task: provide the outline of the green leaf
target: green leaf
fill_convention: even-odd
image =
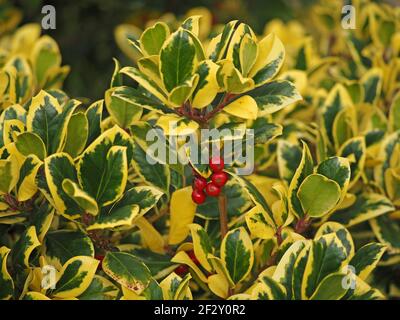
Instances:
[[[367,279],[369,275],[375,268],[380,260],[386,249],[384,245],[377,243],[368,243],[359,249],[356,253],[352,258],[349,263],[354,269],[357,276],[358,276],[363,280]]]
[[[139,107],[159,113],[162,113],[163,111],[162,105],[155,99],[151,99],[148,97],[143,95],[143,93],[136,89],[124,86],[115,87],[112,93],[112,97],[115,97],[116,99],[126,101],[127,105],[131,105]]]
[[[133,255],[128,253],[122,252],[108,252],[105,257],[102,264],[103,269],[106,274],[121,285],[139,294],[149,285],[151,278],[151,274],[149,269],[145,266],[146,265]]]
[[[61,214],[70,219],[77,219],[83,211],[73,199],[66,193],[62,187],[62,183],[66,178],[77,183],[77,174],[73,160],[67,153],[57,153],[45,159],[44,168],[45,166],[45,174],[48,188],[54,203],[56,210]]]
[[[84,191],[82,190],[78,184],[69,179],[65,179],[62,183],[62,187],[65,193],[69,196],[77,203],[80,208],[84,209],[84,211],[93,215],[97,215],[99,209],[96,201]]]
[[[85,256],[94,257],[94,246],[90,238],[85,234],[81,231],[77,230],[58,230],[54,231],[48,232],[45,238],[45,255],[47,260],[56,267],[60,268],[70,259],[76,256]]]
[[[10,252],[10,249],[4,246],[0,248],[0,300],[6,300],[11,299],[14,293],[14,285],[13,280],[9,273],[7,269],[7,258]]]
[[[270,239],[274,237],[276,232],[275,227],[274,229],[274,224],[269,221],[269,217],[264,211],[259,204],[248,211],[245,215],[246,223],[249,230],[252,236],[261,239]]]
[[[28,156],[32,154],[37,156],[39,159],[43,161],[46,156],[46,149],[44,144],[42,140],[37,134],[30,132],[24,132],[17,136],[15,143],[15,146],[20,153],[25,156]]]
[[[208,105],[213,101],[219,90],[219,86],[217,80],[217,73],[219,66],[211,60],[204,60],[197,65],[196,73],[200,76],[196,87],[192,95],[193,97],[192,105],[196,108],[202,108]]]
[[[221,60],[225,57],[228,45],[229,45],[230,41],[235,29],[239,23],[237,20],[233,20],[226,24],[225,25],[223,30],[221,34],[212,39],[210,43],[210,47],[208,50],[208,54],[209,58],[215,62]]]
[[[169,100],[172,105],[177,107],[181,105],[189,99],[197,85],[199,79],[199,75],[195,74],[194,74],[180,85],[179,85],[173,89],[172,90],[169,95]]]
[[[254,98],[261,114],[269,114],[274,113],[282,109],[287,106],[301,100],[303,99],[292,82],[285,80],[280,80],[271,82],[270,82],[249,92],[245,93]]]
[[[375,235],[381,243],[388,247],[388,252],[396,253],[400,253],[400,226],[396,221],[391,221],[387,215],[383,215],[369,221],[372,229]]]
[[[253,66],[249,75],[254,80],[256,87],[264,84],[271,80],[279,71],[283,64],[285,56],[285,49],[281,41],[275,34],[271,33],[260,41],[258,43],[258,57]]]
[[[253,204],[250,197],[247,192],[240,183],[234,179],[229,179],[224,188],[224,193],[227,199],[227,212],[229,217],[233,217],[238,216],[242,214],[248,210],[251,206]],[[205,219],[219,219],[218,203],[218,199],[215,197],[207,197],[206,201],[202,204],[197,206],[196,215],[197,215]]]
[[[289,205],[292,210],[296,216],[300,217],[304,217],[304,212],[299,198],[298,193],[300,186],[306,177],[313,173],[313,160],[309,149],[306,143],[302,141],[303,145],[302,156],[301,160],[291,181],[289,187],[288,195],[289,199]]]
[[[153,277],[153,278],[157,279],[165,276],[165,274],[170,272],[171,268],[175,268],[173,263],[171,262],[171,258],[169,255],[156,253],[151,251],[147,249],[140,248],[136,248],[128,252],[132,254],[143,262],[149,269]]]
[[[97,275],[95,275],[92,281],[87,289],[80,295],[78,297],[79,300],[113,300],[117,297],[119,290],[117,286],[110,281],[104,277]]]
[[[121,68],[121,66],[119,62],[116,58],[113,58],[114,64],[115,65],[113,74],[111,78],[110,87],[110,88],[120,86],[122,85],[122,77],[120,73],[119,72]]]
[[[241,45],[245,42],[246,44],[245,36],[249,36],[254,42],[257,40],[252,29],[248,25],[244,23],[240,23],[236,28],[231,38],[227,49],[226,58],[231,61],[232,61],[235,67],[238,71],[242,70],[241,63],[240,55]],[[240,73],[245,76],[244,72]]]
[[[45,203],[39,207],[35,214],[35,216],[32,221],[32,223],[35,227],[37,232],[38,238],[41,243],[43,243],[43,240],[49,229],[53,220],[54,214],[55,209],[49,204]]]
[[[95,199],[99,206],[104,206],[110,204],[121,197],[127,183],[128,159],[131,159],[132,142],[128,134],[117,126],[106,131],[101,135],[85,150],[77,164],[78,176],[80,184],[85,192]]]
[[[19,120],[25,123],[26,117],[26,110],[21,106],[17,104],[7,107],[0,115],[0,147],[3,147],[4,145],[3,133],[4,129],[4,124],[6,120],[10,120],[15,119]]]
[[[87,228],[87,230],[106,229],[110,229],[123,226],[132,226],[134,220],[138,217],[139,213],[139,205],[127,205],[122,207],[112,208],[109,210],[104,209],[97,215],[95,220]]]
[[[135,140],[133,146],[133,154],[132,163],[135,170],[140,177],[145,181],[151,185],[158,188],[167,194],[169,194],[170,176],[170,171],[168,165],[157,162],[152,164],[145,158],[148,154]]]
[[[338,222],[348,227],[355,225],[381,215],[394,211],[394,207],[390,200],[384,196],[379,194],[373,193],[363,193],[358,195],[356,200],[350,207],[336,211],[330,216],[330,220]]]
[[[329,221],[329,222],[324,223],[318,230],[314,237],[314,240],[317,240],[323,236],[327,234],[331,234],[331,233],[335,234],[337,238],[345,249],[346,253],[348,257],[353,257],[355,250],[354,242],[353,241],[352,236],[348,230],[342,225],[338,223]]]
[[[214,249],[213,249],[211,241],[207,233],[200,225],[196,224],[190,224],[189,226],[191,234],[193,241],[193,246],[195,255],[198,260],[201,264],[207,271],[211,272],[212,267],[208,259],[208,255],[213,253]]]
[[[322,112],[322,125],[324,133],[329,140],[332,144],[334,143],[333,132],[333,125],[336,117],[341,110],[354,107],[350,96],[345,88],[342,84],[336,84],[330,91],[322,107],[321,114]]]
[[[61,65],[61,57],[57,43],[49,36],[45,35],[40,38],[35,44],[31,56],[33,67],[35,74],[39,87],[43,87],[47,77],[52,69],[53,70]]]
[[[339,300],[345,295],[347,291],[342,284],[343,279],[347,275],[340,273],[333,273],[324,278],[320,283],[314,293],[310,298],[310,300]]]
[[[265,118],[260,117],[255,120],[250,128],[254,130],[254,143],[257,144],[264,144],[268,142],[283,134],[282,133],[283,128],[281,125],[273,123],[269,123],[267,119]]]
[[[400,93],[397,93],[393,99],[392,104],[390,108],[389,117],[389,121],[391,130],[394,131],[400,130]]]
[[[146,29],[142,34],[139,41],[142,52],[148,55],[159,55],[161,48],[168,37],[170,33],[168,25],[163,22],[158,22],[152,26]]]
[[[306,241],[296,241],[288,248],[280,260],[273,274],[272,279],[277,282],[281,284],[285,287],[288,299],[292,299],[293,277],[293,272],[296,260],[302,250],[306,250]]]
[[[173,272],[173,273],[169,274],[160,284],[161,290],[162,288],[163,299],[166,300],[177,300],[179,297],[181,301],[187,295],[187,291],[188,279],[189,281],[191,277],[192,276],[188,275],[183,279],[179,276]]]
[[[153,187],[145,186],[136,186],[124,192],[122,198],[113,204],[113,210],[126,206],[133,205],[138,205],[140,208],[139,216],[143,216],[147,212],[155,206],[163,194],[159,189]]]
[[[14,156],[10,156],[7,160],[0,160],[0,194],[7,194],[11,192],[11,191],[17,183],[19,178],[19,173],[18,169],[17,161]]]
[[[38,292],[37,292],[32,291],[28,292],[24,295],[23,300],[51,300],[50,298],[43,294]]]
[[[245,279],[250,272],[253,265],[254,259],[254,255],[253,246],[251,240],[246,231],[243,227],[242,227],[229,231],[224,238],[221,244],[221,258],[225,265],[229,275],[230,279],[236,284]]]
[[[350,162],[351,175],[350,184],[349,188],[351,188],[357,181],[363,172],[366,158],[366,146],[364,137],[357,137],[349,140],[344,144],[342,146],[338,152],[339,157],[347,157]]]
[[[56,288],[50,291],[50,295],[59,298],[73,298],[78,296],[84,292],[88,288],[92,281],[98,266],[99,261],[91,257],[87,256],[75,256],[67,261],[63,266],[60,272],[60,277],[56,284]]]
[[[30,226],[22,233],[18,241],[14,245],[11,251],[11,257],[12,265],[15,267],[20,266],[18,267],[29,268],[29,260],[32,252],[36,248],[41,245],[37,237],[36,230],[35,226]]]
[[[62,109],[59,105],[56,99],[42,90],[38,95],[33,98],[29,107],[27,117],[27,130],[37,134],[42,140],[46,147],[48,154],[51,154],[60,151],[63,145],[67,132],[67,126],[70,118],[73,112],[80,102],[76,100],[70,100]]]
[[[242,75],[247,76],[257,59],[258,53],[258,47],[256,42],[254,38],[249,34],[245,34],[242,39],[240,46],[239,54],[241,70],[242,71]]]
[[[302,151],[300,147],[285,140],[279,139],[277,146],[277,158],[279,174],[280,178],[286,181],[289,185],[298,167],[301,162],[302,156]]]
[[[137,69],[133,67],[123,67],[120,72],[127,75],[128,76],[137,82],[138,84],[163,103],[167,103],[167,97],[165,93],[157,83],[150,77],[145,74],[141,72]]]
[[[317,173],[322,175],[336,182],[339,186],[344,194],[347,190],[351,175],[351,171],[349,162],[346,158],[336,157],[332,157],[325,160],[318,165],[317,169]]]
[[[373,68],[369,70],[363,75],[363,76],[361,80],[362,85],[364,89],[365,95],[364,102],[372,104],[374,104],[379,97],[380,97],[383,79],[382,70],[378,68]]]
[[[81,154],[85,147],[88,139],[89,127],[88,119],[84,113],[80,112],[72,115],[67,127],[66,141],[64,146],[63,151],[69,154],[74,158]]]
[[[343,261],[345,261],[347,257],[345,249],[335,234],[327,234],[318,239],[313,241],[312,248],[307,263],[304,274],[303,285],[306,297],[312,297],[314,292],[318,291],[318,287],[325,277],[333,273],[340,271]]]
[[[125,99],[121,99],[113,93],[117,90],[121,90],[121,87],[114,87],[109,89],[105,93],[105,103],[107,110],[116,124],[117,124],[122,128],[128,128],[135,120],[139,120],[142,114],[142,107],[136,103],[132,103]]]
[[[347,300],[381,300],[385,298],[379,290],[371,288],[372,287],[358,277],[356,275],[356,278],[355,289],[349,289],[345,297],[343,297]]]
[[[400,131],[395,132],[385,137],[384,141],[381,143],[379,153],[380,160],[383,162],[375,166],[374,171],[374,178],[377,183],[382,187],[384,186],[384,179],[386,172],[391,166],[390,162],[395,151],[398,144],[400,144]]]
[[[312,241],[307,241],[303,250],[300,251],[295,259],[295,262],[293,266],[292,275],[292,299],[299,300],[306,299],[304,282],[306,267],[311,253],[312,247]]]
[[[167,39],[162,48],[160,54],[160,70],[164,85],[168,92],[170,92],[176,87],[182,84],[192,75],[195,69],[196,55],[196,49],[193,40],[187,30],[180,28]]]
[[[17,195],[17,201],[26,201],[34,196],[37,191],[37,186],[35,182],[36,175],[38,170],[42,163],[35,155],[31,155],[26,157],[20,169],[18,181],[16,185]]]
[[[298,190],[297,194],[303,209],[304,214],[311,217],[320,217],[332,211],[338,203],[341,193],[339,185],[336,182],[318,174],[312,174],[303,181]]]
[[[89,107],[86,111],[85,114],[87,118],[88,126],[88,134],[86,146],[92,143],[101,133],[101,126],[103,107],[104,100],[100,100],[95,102],[91,105]]]
[[[258,300],[285,300],[287,296],[285,287],[281,284],[277,282],[270,277],[264,275],[264,276],[259,277],[260,283],[255,288],[252,292],[252,297]]]

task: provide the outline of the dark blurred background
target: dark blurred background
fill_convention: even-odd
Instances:
[[[43,6],[49,4],[54,5],[56,9],[56,30],[43,30],[43,32],[53,37],[59,44],[63,59],[63,64],[71,65],[71,71],[65,82],[64,89],[71,97],[87,97],[93,100],[102,98],[104,91],[108,88],[114,65],[111,58],[115,57],[124,65],[133,65],[132,61],[124,55],[115,42],[114,33],[115,27],[122,23],[133,24],[143,29],[147,21],[155,19],[167,13],[171,13],[181,18],[190,8],[202,6],[206,7],[212,12],[214,24],[224,23],[233,19],[238,19],[251,25],[256,32],[261,33],[266,23],[272,19],[277,18],[287,21],[299,17],[306,12],[309,5],[313,4],[317,0],[171,0],[60,0],[56,1],[36,0],[5,0],[21,10],[23,15],[22,23],[36,22],[40,23],[44,15],[41,12]],[[374,0],[378,2],[389,2],[393,4],[400,2],[400,0]],[[351,0],[331,0],[347,2]],[[303,16],[303,21],[308,19]]]
[[[26,0],[12,0],[13,4],[21,10],[23,14],[22,23],[36,22],[40,23],[43,16],[41,12],[42,7],[47,4],[55,5],[56,11],[56,30],[43,30],[43,33],[48,34],[56,40],[60,47],[63,59],[63,64],[71,65],[71,71],[65,82],[64,89],[72,97],[87,97],[93,100],[102,98],[105,89],[109,86],[109,82],[114,66],[112,58],[116,57],[124,66],[133,64],[121,51],[117,46],[114,37],[114,28],[121,23],[133,23],[142,29],[147,20],[154,19],[168,12],[178,16],[183,16],[191,7],[202,6],[206,7],[213,13],[213,23],[223,23],[233,19],[239,19],[250,24],[255,31],[262,32],[265,23],[274,17],[288,20],[292,18],[297,7],[310,4],[313,0],[275,0],[271,1],[261,0],[242,1],[238,0],[205,0],[195,1],[173,0],[66,0],[62,1]]]

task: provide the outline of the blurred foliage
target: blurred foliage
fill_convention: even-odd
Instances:
[[[43,34],[48,34],[56,40],[63,55],[63,63],[71,66],[72,72],[66,80],[64,87],[66,92],[72,96],[81,97],[89,97],[93,100],[100,98],[108,85],[109,78],[113,71],[112,58],[117,57],[124,66],[130,61],[125,57],[115,43],[113,31],[116,26],[122,23],[130,23],[140,27],[145,25],[148,20],[155,19],[166,13],[172,13],[179,16],[183,15],[194,6],[206,6],[214,14],[213,23],[224,23],[234,18],[240,17],[243,22],[251,23],[259,34],[267,21],[273,18],[290,19],[298,8],[313,1],[312,0],[292,1],[283,0],[271,1],[258,0],[252,1],[228,0],[230,1],[212,0],[186,1],[170,0],[91,0],[69,1],[13,0],[14,4],[23,14],[23,23],[34,22],[40,22],[43,16],[40,9],[46,4],[54,4],[57,14],[57,28],[53,30],[43,30]]]

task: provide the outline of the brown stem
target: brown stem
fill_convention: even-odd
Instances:
[[[275,234],[277,239],[277,244],[279,245],[283,242],[282,235],[281,233],[282,229],[283,228],[279,227],[276,232]]]
[[[295,232],[301,234],[305,232],[309,228],[311,224],[311,220],[308,216],[304,216],[304,217],[298,220],[295,226]]]
[[[116,249],[112,244],[109,238],[105,237],[103,234],[102,230],[92,230],[87,232],[88,235],[92,241],[95,247],[103,251],[115,251]],[[82,224],[86,227],[92,223],[94,219],[95,218],[91,215],[86,212],[82,214],[82,219],[81,217]]]
[[[227,233],[228,231],[228,225],[227,206],[227,200],[225,194],[223,194],[222,191],[218,197],[218,205],[220,216],[220,225],[221,239],[223,239]]]
[[[235,94],[227,93],[225,95],[221,101],[214,109],[207,113],[200,112],[195,109],[193,109],[190,105],[186,103],[180,107],[176,109],[172,110],[177,114],[181,116],[184,116],[201,124],[207,123],[210,120],[228,104],[230,103],[232,99],[237,95]]]
[[[33,204],[37,196],[38,195],[35,195],[30,199],[26,201],[18,201],[13,195],[9,194],[5,194],[2,200],[8,204],[10,210],[13,211],[32,211],[33,209]]]

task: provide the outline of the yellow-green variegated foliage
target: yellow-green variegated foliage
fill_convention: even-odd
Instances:
[[[51,90],[60,97],[58,99],[65,99],[66,94],[60,90],[63,82],[69,72],[69,66],[62,66],[62,57],[58,46],[54,39],[46,35],[41,36],[41,25],[32,23],[21,26],[8,34],[0,36],[1,49],[0,62],[0,108],[3,110],[12,105],[18,104],[23,105],[42,89]]]
[[[60,87],[69,69],[62,65],[58,45],[49,36],[40,36],[39,25],[29,24],[0,36],[0,299],[54,300],[177,300],[200,299],[311,300],[383,299],[400,296],[394,272],[400,263],[400,32],[398,9],[366,0],[351,0],[358,13],[357,29],[343,30],[341,22],[341,6],[322,0],[307,9],[312,20],[270,21],[259,35],[248,25],[236,19],[223,25],[212,25],[212,13],[204,8],[193,8],[184,18],[165,15],[142,26],[120,25],[115,30],[116,42],[134,65],[123,65],[114,58],[114,71],[103,99],[87,104],[67,96]],[[187,148],[177,150],[166,137],[189,134],[199,137],[201,129],[237,130],[244,142],[250,139],[245,129],[254,129],[254,169],[250,175],[239,175],[243,165],[237,161],[224,166],[229,178],[223,189],[223,197],[207,197],[204,203],[197,205],[191,199],[193,174],[209,178],[212,173],[207,165],[193,162]],[[149,152],[155,140],[164,141],[168,156],[162,160],[160,154]],[[213,141],[222,150],[238,137],[227,134]],[[176,141],[180,147],[185,146],[185,139]],[[185,161],[173,162],[174,157]]]

